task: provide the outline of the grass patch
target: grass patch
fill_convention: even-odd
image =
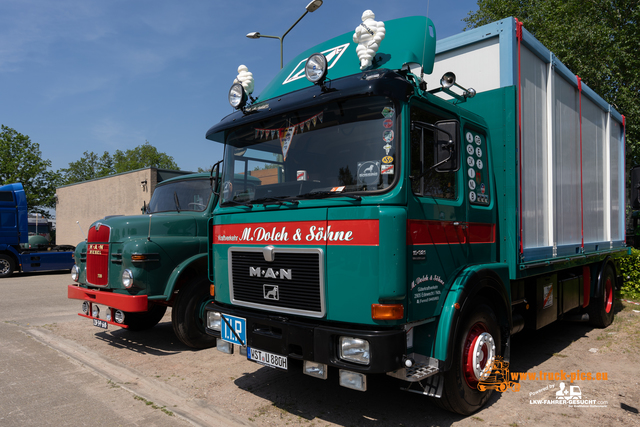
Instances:
[[[170,416],[174,416],[174,413],[166,408],[166,406],[159,406],[148,400],[140,396],[136,395],[135,394],[134,399],[144,402],[147,406],[151,406],[153,409],[157,409]]]

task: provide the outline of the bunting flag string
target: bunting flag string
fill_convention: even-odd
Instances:
[[[318,122],[323,123],[323,111],[306,120],[288,127],[271,129],[261,128],[254,128],[254,137],[257,139],[261,139],[265,138],[268,140],[276,138],[276,137],[280,139],[284,160],[286,160],[287,154],[293,140],[293,136],[297,133],[303,133],[306,127],[307,131],[311,129],[311,126],[316,127]]]

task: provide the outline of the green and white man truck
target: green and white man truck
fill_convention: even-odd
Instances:
[[[371,374],[388,374],[405,382],[405,389],[435,397],[442,407],[466,415],[484,406],[493,390],[479,391],[478,384],[489,377],[494,360],[509,360],[511,336],[524,328],[539,329],[569,314],[586,312],[595,326],[605,327],[613,321],[613,290],[621,282],[614,258],[626,254],[624,227],[624,118],[575,76],[512,17],[437,42],[433,23],[425,16],[370,23],[373,15],[367,11],[363,19],[371,31],[363,45],[361,29],[329,40],[302,53],[282,69],[256,100],[248,104],[243,78],[231,88],[229,100],[238,110],[209,129],[206,138],[225,144],[220,199],[211,220],[210,267],[215,299],[204,308],[207,332],[218,339],[217,349],[231,354],[237,346],[248,359],[283,370],[301,365],[303,373],[326,380],[330,367],[342,386],[365,391]],[[258,177],[262,185],[252,186],[247,180]]]

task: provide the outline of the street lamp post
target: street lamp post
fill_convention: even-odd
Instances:
[[[300,21],[307,13],[316,11],[323,3],[323,0],[313,0],[306,6],[306,10],[304,13],[281,37],[276,36],[264,35],[258,32],[253,32],[246,35],[247,38],[255,39],[262,38],[269,38],[278,39],[280,42],[281,70],[283,67],[283,42],[284,38]]]

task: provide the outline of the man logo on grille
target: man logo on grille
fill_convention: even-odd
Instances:
[[[278,301],[279,299],[279,293],[278,286],[276,285],[269,285],[265,284],[264,286],[263,284],[263,294],[265,299],[273,300]]]

